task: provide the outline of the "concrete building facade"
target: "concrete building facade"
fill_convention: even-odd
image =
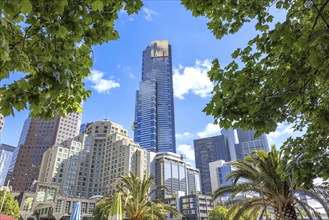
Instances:
[[[69,220],[72,212],[74,203],[79,201],[81,205],[81,219],[91,219],[92,217],[93,211],[96,207],[96,203],[99,198],[92,198],[88,199],[79,197],[65,196],[58,194],[58,187],[56,186],[43,183],[36,183],[34,187],[35,189],[34,191],[26,192],[18,193],[20,192],[13,192],[17,201],[18,201],[21,212],[21,218],[25,220],[30,219],[49,219],[54,220],[65,219]]]
[[[214,209],[213,201],[211,196],[194,194],[195,195],[188,195],[180,197],[181,203],[180,211],[184,216],[183,220],[184,219],[189,220],[208,220],[209,218],[209,212]]]
[[[33,118],[29,118],[25,121],[18,145],[14,153],[10,167],[11,174],[10,177],[13,190],[18,191],[24,191],[29,189],[34,180],[38,179],[43,153],[51,147],[60,143],[69,138],[75,137],[79,132],[81,121],[81,114],[77,113],[71,113],[64,118],[56,115],[54,119],[47,121]]]
[[[78,196],[85,198],[89,198],[93,196],[100,195],[104,196],[114,191],[110,184],[115,184],[119,176],[122,176],[133,172],[139,176],[149,172],[148,167],[149,159],[148,151],[143,149],[128,136],[127,131],[121,125],[106,120],[94,122],[87,127],[83,133],[74,138],[67,140],[60,145],[56,145],[46,151],[43,157],[39,181],[51,184],[56,184],[59,188],[59,194],[63,195]]]

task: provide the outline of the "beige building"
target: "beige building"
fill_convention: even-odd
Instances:
[[[13,192],[13,193],[18,201],[21,212],[21,219],[27,220],[28,219],[44,219],[53,220],[57,219],[68,220],[73,210],[74,204],[76,202],[80,202],[81,206],[81,219],[91,219],[96,203],[99,198],[92,198],[88,199],[84,198],[68,196],[58,195],[58,187],[53,185],[41,183],[34,184],[35,192],[30,191],[28,192],[26,191],[22,193],[17,192]]]
[[[74,138],[64,141],[62,144],[54,146],[45,152],[43,156],[41,169],[39,177],[39,181],[51,184],[55,184],[59,186],[59,194],[65,195],[86,197],[87,198],[98,195],[105,195],[113,191],[111,185],[115,183],[119,176],[133,172],[140,176],[145,173],[149,174],[148,160],[149,154],[147,150],[140,148],[138,144],[133,141],[127,134],[127,130],[120,125],[106,120],[102,121],[94,122],[86,127],[83,133]]]

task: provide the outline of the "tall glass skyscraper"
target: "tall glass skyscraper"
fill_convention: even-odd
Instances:
[[[175,135],[174,101],[173,96],[172,64],[171,45],[169,45],[167,40],[155,40],[143,51],[142,72],[142,80],[136,93],[136,98],[134,132],[134,141],[140,144],[141,147],[157,152],[176,152]]]

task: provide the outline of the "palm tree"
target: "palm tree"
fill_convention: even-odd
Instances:
[[[258,216],[262,218],[262,214],[267,208],[271,208],[274,212],[275,218],[284,220],[297,219],[297,213],[301,215],[301,210],[304,210],[311,220],[313,219],[312,215],[320,219],[322,218],[319,213],[301,199],[299,195],[303,194],[311,197],[319,202],[324,208],[329,217],[329,210],[327,204],[314,189],[306,189],[302,186],[297,186],[292,183],[291,178],[284,177],[283,168],[287,165],[287,161],[282,159],[282,155],[276,149],[273,145],[269,153],[262,150],[260,151],[255,151],[244,159],[231,162],[232,167],[232,171],[228,174],[227,179],[232,179],[234,184],[221,187],[216,190],[213,196],[215,198],[219,197],[227,193],[232,193],[231,199],[233,198],[239,193],[249,194],[253,197],[238,202],[234,205],[226,217],[235,217],[232,219],[239,219],[244,213],[249,213],[251,219],[256,219],[253,216],[260,212],[262,213]]]
[[[172,212],[174,216],[181,216],[181,213],[177,209],[165,204],[158,200],[154,201],[150,201],[150,196],[156,191],[165,188],[164,186],[159,186],[154,184],[153,181],[154,177],[152,176],[148,177],[144,174],[143,178],[138,177],[138,176],[131,172],[130,172],[128,176],[121,176],[118,182],[115,187],[118,192],[120,192],[122,200],[123,212],[128,216],[130,220],[159,219],[165,219],[168,212]],[[106,218],[97,218],[100,219],[107,219],[106,216],[108,216],[110,207],[111,206],[112,196],[111,195],[104,197],[96,205],[100,207],[96,209],[96,214],[99,216],[103,216]]]

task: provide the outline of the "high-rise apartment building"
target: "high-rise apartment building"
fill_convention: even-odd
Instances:
[[[142,80],[136,93],[135,119],[134,126],[134,139],[143,148],[157,152],[176,152],[175,135],[175,126],[174,107],[173,90],[172,67],[172,60],[171,45],[169,45],[167,40],[155,40],[143,51],[142,70]]]
[[[128,136],[127,131],[121,125],[105,120],[91,123],[85,128],[83,133],[74,138],[64,141],[61,145],[54,146],[45,152],[43,157],[40,175],[38,181],[59,186],[59,194],[66,195],[88,197],[99,195],[105,195],[114,191],[110,184],[115,184],[119,176],[126,175],[133,171],[137,176],[143,176],[144,173],[149,174],[148,167],[148,151],[142,148]]]
[[[216,136],[210,137],[194,140],[194,147],[196,167],[200,170],[201,179],[202,193],[206,195],[212,195],[211,187],[211,183],[209,167],[209,163],[217,160],[221,160],[230,161],[231,159],[229,148],[227,142],[227,138],[223,135]]]
[[[15,149],[15,147],[9,145],[3,144],[1,144],[0,147],[0,187],[6,184],[5,183],[5,182],[7,174],[9,167],[10,162],[14,151]]]
[[[46,121],[41,119],[29,118],[25,121],[18,146],[17,145],[17,150],[14,154],[12,159],[11,168],[13,171],[10,177],[13,190],[18,191],[24,191],[29,189],[33,181],[38,178],[43,153],[52,146],[60,143],[69,138],[75,137],[79,132],[81,121],[81,114],[77,113],[70,113],[65,118],[57,115],[53,120]]]
[[[184,160],[184,155],[181,155],[169,152],[160,152],[156,154],[155,161],[156,159],[155,168],[155,181],[156,185],[163,185],[167,187],[167,190],[158,190],[156,193],[156,199],[165,199],[174,197],[179,191],[184,193],[185,195],[196,194],[201,193],[200,182],[200,174],[199,170],[192,167],[192,165]]]

